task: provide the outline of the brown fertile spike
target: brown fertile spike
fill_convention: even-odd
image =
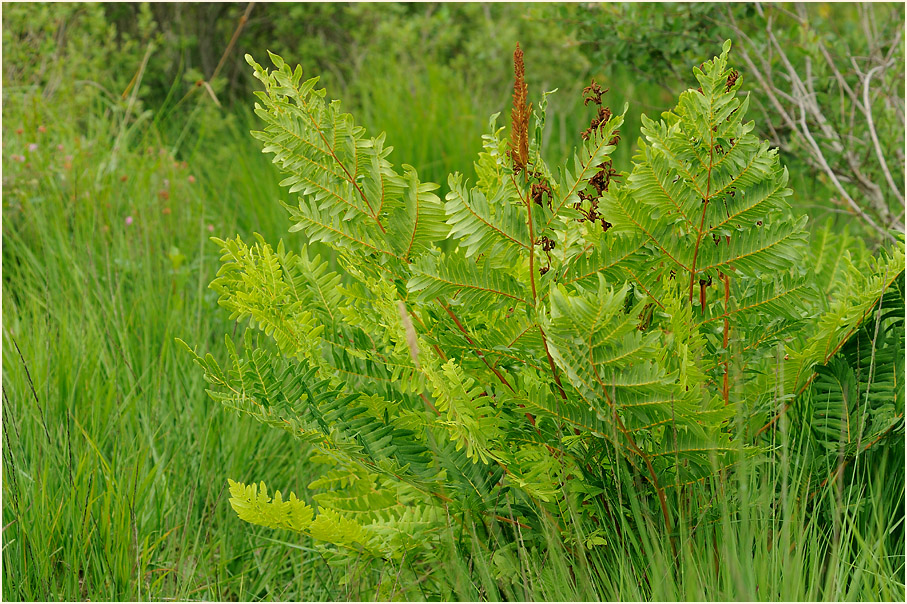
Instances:
[[[514,70],[515,74],[511,128],[510,154],[512,159],[515,171],[519,172],[526,167],[528,160],[528,136],[529,116],[531,109],[531,105],[527,105],[528,87],[524,79],[525,73],[523,58],[523,53],[518,42],[514,54]]]
[[[523,114],[523,121],[521,125],[520,153],[522,166],[524,166],[528,164],[529,148],[528,136],[529,128],[529,119],[532,109],[532,103],[529,103],[526,107]]]

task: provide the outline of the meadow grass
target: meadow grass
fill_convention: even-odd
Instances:
[[[177,94],[151,112],[99,95],[89,107],[69,107],[63,98],[41,101],[33,89],[6,89],[4,101],[3,272],[3,598],[9,600],[196,600],[495,599],[522,600],[903,599],[903,451],[893,451],[858,467],[860,491],[806,493],[807,475],[791,466],[750,462],[724,480],[736,481],[742,498],[728,502],[721,480],[675,499],[677,558],[656,514],[633,496],[635,482],[628,476],[611,503],[631,512],[616,519],[615,536],[603,546],[580,546],[591,527],[575,526],[577,543],[563,543],[552,526],[545,543],[517,551],[478,530],[432,572],[391,562],[337,570],[309,539],[243,524],[226,503],[226,479],[261,480],[304,497],[313,474],[306,451],[288,436],[229,415],[207,398],[201,373],[174,341],[177,337],[219,357],[224,333],[241,335],[207,287],[220,265],[210,238],[261,233],[269,240],[301,245],[300,237],[289,233],[276,173],[246,131],[256,124],[248,111],[226,116],[200,96],[178,103]],[[392,69],[369,76],[397,94],[359,95],[351,105],[365,126],[387,131],[395,163],[410,163],[445,189],[448,171],[469,173],[490,113],[508,108],[506,90],[496,98],[477,99],[429,68],[403,86],[401,72]],[[554,161],[565,156],[587,118],[575,82],[552,107],[547,154]],[[627,168],[633,142],[626,136],[616,163]],[[624,130],[637,132],[639,110],[633,110]],[[648,94],[625,83],[626,98]]]
[[[235,519],[224,496],[226,476],[271,476],[304,491],[304,454],[279,435],[239,422],[209,401],[200,375],[174,338],[212,344],[232,329],[207,286],[219,266],[210,236],[257,232],[286,236],[283,217],[272,209],[278,188],[267,160],[250,144],[244,128],[218,126],[216,142],[198,128],[192,146],[172,150],[157,127],[145,120],[121,128],[116,108],[101,103],[80,117],[46,104],[17,108],[13,99],[5,109],[3,286],[4,502],[4,594],[5,599],[51,600],[263,597],[302,574],[299,564],[285,549],[253,538]],[[8,154],[20,147],[27,162],[9,161]]]

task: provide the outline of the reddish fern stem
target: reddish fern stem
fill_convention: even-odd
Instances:
[[[529,251],[530,271],[530,277],[532,293],[532,298],[533,306],[535,306],[537,297],[535,281],[534,262],[534,247],[535,243],[533,222],[532,217],[532,201],[527,193],[525,199],[525,203],[527,208],[528,220],[528,225],[530,241]],[[518,190],[521,197],[523,197],[522,193]]]
[[[422,328],[426,333],[430,333],[424,323],[421,319],[414,311],[410,310],[409,312],[412,317],[415,318]],[[439,348],[437,344],[432,344],[432,346],[438,355],[442,360],[446,362],[447,358],[443,351]]]
[[[568,400],[555,365],[547,343],[547,339],[545,334],[540,325],[539,327],[548,362],[554,379],[561,397],[565,402]]]
[[[614,417],[619,429],[623,432],[630,446],[644,461],[648,469],[653,486],[657,493],[667,529],[669,533],[673,530],[670,514],[667,507],[664,490],[660,485],[650,459],[638,446],[618,415],[615,407],[614,412]],[[672,537],[671,542],[672,549],[675,559],[677,556],[676,546]]]
[[[694,254],[690,268],[689,298],[689,302],[692,306],[693,300],[694,283],[696,271],[696,263],[702,239],[705,215],[710,199],[710,194],[711,174],[713,166],[714,140],[714,135],[710,129],[710,155],[707,179],[707,183],[706,196],[703,200],[703,205],[700,223],[697,234],[697,238],[694,250]]]
[[[475,353],[492,372],[496,375],[499,380],[513,392],[515,392],[514,388],[511,386],[500,372],[488,362],[484,355],[479,351],[477,346],[452,310],[442,302],[438,301],[440,305],[454,321],[457,327],[463,334],[467,341],[473,348]]]

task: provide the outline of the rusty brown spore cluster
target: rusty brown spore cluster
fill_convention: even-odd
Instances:
[[[541,178],[541,175],[536,172],[532,175],[537,178],[537,182],[531,184],[530,195],[531,199],[536,205],[543,206],[547,200],[547,205],[551,210],[552,206],[551,199],[552,193],[550,186],[546,181]]]
[[[547,266],[541,267],[539,269],[540,274],[543,275],[549,271],[551,267],[551,257],[550,253],[556,246],[555,242],[547,236],[542,236],[539,241],[542,249],[545,253],[547,258]]]
[[[612,117],[612,113],[609,107],[604,106],[602,99],[603,94],[607,93],[610,89],[603,89],[600,85],[595,82],[593,77],[590,85],[583,89],[584,106],[588,106],[590,102],[598,107],[596,115],[593,118],[588,128],[582,132],[582,140],[588,140],[591,135]],[[616,130],[608,144],[616,146],[620,139],[619,130]]]
[[[612,160],[609,159],[597,166],[598,170],[589,180],[589,185],[594,191],[594,194],[584,190],[577,193],[581,200],[573,205],[582,215],[579,222],[597,222],[605,232],[613,226],[598,211],[599,200],[603,194],[608,191],[612,181],[618,179],[618,172],[614,170]],[[596,115],[592,119],[589,127],[582,132],[582,139],[586,140],[612,117],[611,109],[603,104],[602,96],[610,89],[604,89],[592,79],[589,86],[583,89],[584,105],[588,106],[591,103],[597,107]],[[607,145],[616,146],[620,141],[620,130],[615,130]],[[588,209],[584,208],[584,202],[588,202]]]

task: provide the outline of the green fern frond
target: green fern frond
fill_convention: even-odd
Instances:
[[[800,393],[814,379],[813,365],[825,365],[839,350],[878,304],[885,294],[904,272],[905,266],[904,243],[900,241],[883,251],[873,266],[865,266],[849,271],[849,289],[843,292],[813,323],[811,333],[804,344],[791,346],[787,353],[788,360],[785,364],[785,392]]]
[[[438,185],[431,183],[421,183],[414,168],[404,164],[404,180],[407,185],[403,192],[402,203],[390,209],[388,219],[388,231],[391,243],[399,256],[409,260],[420,255],[423,251],[431,248],[434,243],[446,239],[450,230],[446,222],[446,216],[442,202],[432,191],[438,189]]]
[[[465,447],[467,456],[472,460],[488,463],[492,456],[491,449],[496,446],[496,442],[503,434],[501,427],[501,419],[484,387],[465,375],[452,358],[440,368],[440,372],[430,371],[429,376],[433,386],[437,409],[446,416],[446,420],[438,422],[450,431],[450,440],[454,442],[457,449]]]
[[[816,445],[828,452],[824,463],[829,469],[843,460],[848,460],[875,445],[886,436],[903,432],[904,422],[904,277],[902,272],[869,315],[827,363],[814,366],[815,378],[791,412],[795,422],[808,428]]]
[[[530,248],[528,228],[521,211],[521,204],[515,198],[516,192],[513,186],[506,183],[499,187],[489,199],[477,188],[467,189],[461,174],[452,174],[449,179],[449,191],[445,205],[451,237],[458,239],[459,246],[465,250],[465,257],[471,258],[480,254],[485,255],[500,266],[506,266],[527,255]]]
[[[752,134],[753,124],[744,122],[748,102],[737,97],[740,81],[732,79],[726,62],[730,44],[726,44],[722,54],[695,71],[701,89],[682,92],[677,107],[659,122],[643,117],[642,130],[646,140],[641,142],[626,188],[606,195],[603,212],[618,233],[624,232],[642,237],[656,256],[664,261],[664,267],[652,275],[640,269],[634,271],[659,300],[658,285],[668,271],[688,283],[688,298],[691,303],[699,302],[698,281],[719,281],[723,275],[732,275],[735,289],[741,279],[799,271],[806,244],[805,217],[798,220],[790,218],[788,177],[775,152]],[[738,306],[748,306],[738,290]]]
[[[268,495],[267,488],[263,482],[258,486],[251,484],[247,485],[228,479],[230,495],[230,504],[239,517],[244,521],[270,528],[286,529],[298,532],[307,531],[312,525],[314,517],[314,512],[311,506],[297,499],[295,493],[291,493],[288,500],[283,500],[280,491],[276,491],[272,500]]]
[[[411,267],[413,275],[407,284],[407,290],[417,294],[416,299],[426,301],[441,297],[448,299],[457,299],[459,303],[469,307],[490,308],[532,304],[525,297],[526,293],[521,283],[503,271],[486,257],[474,260],[467,257],[459,250],[451,254],[445,255],[427,254]]]
[[[240,321],[247,318],[267,335],[273,336],[282,352],[290,357],[318,348],[318,337],[323,328],[314,321],[310,306],[311,300],[300,287],[300,278],[293,265],[293,256],[277,253],[267,244],[260,240],[253,246],[249,246],[237,238],[232,240],[213,239],[222,249],[222,266],[210,287],[219,293],[219,303],[231,312],[230,319]]]
[[[269,53],[276,70],[267,70],[246,54],[246,58],[266,90],[256,93],[260,101],[255,110],[267,126],[253,135],[264,143],[263,152],[274,154],[273,161],[287,176],[280,184],[301,195],[297,207],[288,205],[294,225],[290,230],[303,230],[311,241],[323,241],[345,254],[352,249],[363,255],[377,253],[389,260],[405,263],[447,235],[440,200],[430,192],[438,187],[430,183],[421,183],[412,166],[404,166],[402,175],[395,171],[387,159],[393,147],[385,146],[384,134],[367,139],[363,128],[355,124],[351,115],[341,112],[339,102],[324,103],[325,89],[316,89],[318,77],[303,81],[301,67],[292,70],[279,56]]]
[[[721,425],[734,415],[733,407],[726,407],[713,397],[704,402],[693,386],[703,379],[695,358],[703,343],[691,337],[691,332],[674,334],[673,343],[665,348],[674,352],[678,360],[660,359],[662,342],[657,332],[645,333],[638,329],[642,303],[628,310],[624,306],[630,288],[614,291],[601,278],[596,292],[575,296],[567,295],[561,289],[551,291],[551,319],[545,326],[554,359],[563,370],[584,401],[608,427],[603,432],[619,442],[636,432],[650,430],[657,426],[670,427],[659,439],[659,444],[654,451],[661,456],[672,450],[676,459],[695,466],[698,471],[707,472],[711,462],[702,451],[721,452],[730,451],[728,437],[721,432]],[[628,455],[637,455],[638,444],[624,442]],[[684,320],[675,306],[675,324]],[[680,465],[672,464],[673,471],[680,469]],[[677,368],[668,372],[665,365]]]

